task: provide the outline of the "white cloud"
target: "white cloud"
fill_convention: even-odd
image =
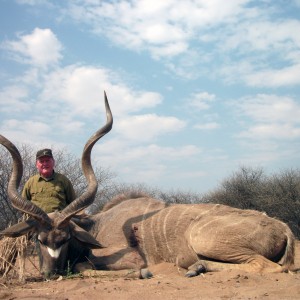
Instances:
[[[297,30],[300,26],[300,22],[296,19],[285,17],[278,18],[276,14],[282,11],[281,3],[269,2],[254,3],[249,0],[234,0],[225,2],[221,0],[178,1],[172,0],[157,1],[147,0],[134,0],[102,1],[78,0],[69,2],[65,5],[57,5],[60,9],[60,20],[67,16],[68,20],[72,17],[76,22],[87,24],[93,33],[102,37],[105,36],[119,46],[136,52],[147,51],[155,59],[161,60],[167,68],[178,75],[188,79],[194,79],[200,76],[222,76],[225,82],[242,82],[250,86],[274,87],[294,85],[299,84],[299,72],[300,57],[299,52],[300,38]],[[47,1],[23,0],[23,3],[50,5]],[[31,52],[27,55],[33,60]],[[248,68],[244,69],[247,64]]]
[[[150,49],[152,54],[155,59],[159,59],[162,57],[170,57],[175,56],[188,51],[188,44],[184,42],[172,42],[168,43],[163,47],[152,46],[148,48]]]
[[[210,26],[226,22],[232,22],[234,18],[238,17],[242,6],[249,1],[236,0],[225,4],[222,0],[206,1],[187,1],[181,2],[170,0],[161,1],[154,2],[150,0],[144,0],[140,1],[118,1],[113,3],[105,2],[92,3],[88,1],[78,1],[77,3],[71,2],[68,14],[78,21],[91,24],[94,32],[100,34],[104,34],[118,44],[134,50],[147,49],[154,51],[152,54],[157,57],[159,51],[155,46],[160,45],[161,56],[173,56],[186,51],[189,40],[198,36],[199,29],[206,26]],[[178,51],[170,51],[171,47]]]
[[[160,178],[167,177],[171,180],[178,180],[184,176],[184,174],[190,178],[194,176],[203,176],[203,173],[199,171],[192,174],[192,172],[184,172],[180,173],[174,172],[174,169],[178,171],[181,160],[186,162],[193,159],[193,158],[201,153],[200,149],[193,145],[188,145],[180,147],[163,147],[153,144],[149,145],[144,147],[135,147],[127,148],[128,152],[123,153],[122,158],[118,163],[117,167],[122,166],[127,161],[130,165],[130,167],[120,169],[120,175],[123,176],[124,181],[143,182],[151,182],[151,184],[161,184]],[[118,155],[116,156],[119,158],[122,156]]]
[[[298,63],[296,64],[286,63],[280,68],[272,67],[272,63],[266,65],[265,63],[261,63],[259,59],[257,61],[257,65],[246,60],[242,62],[234,62],[222,65],[216,73],[216,76],[222,76],[228,84],[243,83],[248,86],[253,87],[261,87],[265,88],[272,87],[270,88],[291,87],[296,86],[300,84],[300,64]],[[265,55],[261,54],[262,58]],[[264,60],[267,60],[266,56]],[[272,58],[269,60],[272,61]],[[300,55],[299,60],[300,62]]]
[[[221,66],[219,74],[226,75],[226,80],[230,82],[244,82],[247,86],[262,87],[277,87],[297,85],[300,83],[300,57],[299,53],[300,39],[296,28],[300,28],[300,24],[299,20],[285,19],[278,20],[272,19],[270,14],[269,20],[248,20],[240,23],[238,27],[228,31],[222,47],[226,54],[228,63]]]
[[[216,122],[207,122],[209,123],[198,124],[194,125],[194,128],[201,130],[211,130],[216,129],[220,127],[220,126],[221,125]]]
[[[118,132],[126,139],[134,140],[138,142],[149,142],[161,135],[170,133],[174,133],[182,130],[186,126],[185,122],[180,120],[175,117],[163,116],[158,116],[154,114],[149,114],[145,115],[138,115],[120,119],[115,129]]]
[[[17,41],[5,41],[2,45],[3,48],[9,51],[12,56],[12,58],[20,62],[28,64],[39,67],[46,67],[53,64],[57,64],[62,57],[61,53],[62,49],[62,45],[58,40],[53,32],[49,29],[45,29],[35,28],[31,34],[24,35],[20,35]]]
[[[98,157],[102,165],[109,166],[118,170],[118,173],[126,174],[126,178],[131,177],[136,181],[140,181],[141,177],[137,176],[136,172],[149,173],[154,173],[159,170],[162,172],[168,168],[167,165],[171,162],[177,162],[184,161],[186,162],[194,157],[197,157],[202,151],[197,146],[191,145],[186,145],[178,147],[165,147],[155,144],[151,144],[143,146],[137,146],[132,144],[128,141],[123,139],[111,139],[95,146],[94,153],[95,157]],[[163,175],[161,172],[158,178]]]
[[[254,71],[250,74],[245,75],[245,79],[246,83],[250,86],[261,87],[280,87],[285,86],[300,85],[300,64],[296,64],[288,67],[284,67],[280,69],[268,69],[264,70]]]
[[[50,4],[49,0],[17,0],[15,1],[21,4],[25,4],[33,6],[38,5],[48,5],[46,6],[50,5]]]
[[[28,91],[26,87],[21,85],[14,85],[10,86],[6,86],[1,92],[0,90],[0,112],[5,113],[19,112],[23,112],[27,111],[31,109],[29,104],[24,101],[28,96]]]
[[[16,141],[24,143],[28,143],[30,140],[30,143],[34,143],[38,144],[44,142],[49,142],[49,138],[52,128],[45,122],[41,122],[30,120],[26,120],[6,119],[1,126],[1,132],[8,138],[12,141]]]
[[[242,117],[245,116],[250,118],[250,124],[247,123],[247,119],[243,119],[243,123],[248,124],[247,129],[242,131],[239,135],[239,137],[255,139],[275,139],[279,140],[292,139],[296,139],[300,137],[299,117],[300,113],[300,104],[293,99],[288,97],[282,97],[274,95],[259,94],[255,97],[246,97],[239,100],[239,103],[234,103]]]
[[[105,118],[103,100],[103,90],[106,90],[115,121],[114,132],[120,138],[128,143],[137,142],[150,142],[161,135],[178,132],[185,127],[185,122],[170,116],[158,116],[154,114],[130,116],[132,114],[157,105],[163,100],[159,93],[135,90],[127,86],[116,74],[107,69],[97,67],[72,65],[64,68],[57,68],[53,71],[49,71],[40,76],[38,86],[35,85],[36,79],[35,73],[24,77],[24,89],[17,85],[5,88],[0,96],[1,102],[1,109],[14,117],[18,116],[19,120],[9,120],[7,115],[3,123],[1,131],[8,136],[13,137],[20,141],[28,142],[28,134],[32,143],[42,142],[46,140],[57,139],[56,132],[58,132],[62,141],[69,135],[86,136],[103,123]],[[29,92],[31,84],[34,88],[30,91],[35,95],[31,102]],[[31,110],[30,116],[22,114],[22,110]],[[23,81],[23,78],[15,78],[16,82]]]
[[[300,138],[300,127],[295,127],[291,124],[287,123],[283,124],[259,124],[251,127],[246,131],[240,133],[239,136],[242,137],[258,139],[276,139],[280,140],[291,139]]]
[[[106,90],[107,94],[114,116],[125,115],[131,112],[136,112],[146,108],[154,107],[162,102],[162,98],[158,93],[142,91],[135,91],[131,89],[114,73],[107,69],[88,66],[74,66],[63,68],[49,74],[46,79],[45,86],[41,96],[44,102],[48,102],[51,106],[55,100],[60,106],[63,102],[69,109],[68,113],[84,116],[94,116],[103,110],[102,100],[103,98],[103,91]]]
[[[74,121],[62,122],[65,120],[57,120],[57,122],[52,122],[47,118],[34,118],[30,119],[25,117],[26,118],[12,119],[5,119],[5,121],[0,123],[0,132],[7,138],[17,145],[22,143],[27,144],[35,145],[35,147],[44,148],[62,148],[66,147],[70,150],[72,145],[76,144],[75,141],[66,139],[71,135],[75,136],[79,134],[82,129],[83,123]],[[84,144],[80,144],[80,148],[81,150]],[[56,137],[57,132],[61,138]]]
[[[162,23],[150,24],[145,24],[145,28],[141,28],[142,33],[144,38],[148,43],[156,45],[157,44],[168,44],[169,42],[173,42],[178,40],[180,41],[184,33],[180,28],[175,27],[170,24],[161,22]]]
[[[31,132],[37,135],[47,134],[49,133],[51,129],[49,125],[45,123],[32,121],[31,120],[27,121],[22,121],[18,120],[13,119],[9,120],[6,120],[8,121],[4,124],[7,129],[18,128],[22,129],[24,131]]]
[[[188,101],[188,105],[195,109],[200,110],[205,110],[209,109],[211,105],[215,100],[215,96],[214,94],[210,94],[206,92],[199,92],[201,93],[196,93],[191,95],[191,97],[186,101]]]
[[[236,102],[235,105],[243,115],[247,116],[257,122],[264,122],[268,123],[281,122],[286,122],[299,123],[300,121],[299,117],[300,113],[300,104],[290,97],[281,96],[264,94],[257,94],[259,95],[245,97]]]
[[[264,18],[247,19],[243,22],[241,22],[237,28],[230,28],[230,30],[226,32],[226,39],[224,39],[223,50],[229,51],[235,49],[242,53],[251,53],[254,51],[270,51],[271,53],[281,51],[285,53],[293,48],[297,49],[300,43],[300,39],[296,30],[290,30],[294,28],[299,28],[300,24],[299,20],[288,20],[290,19],[281,20],[271,19],[271,15],[268,15],[269,19]],[[273,30],[275,26],[277,30]]]
[[[150,0],[121,0],[112,2],[106,1],[76,0],[64,5],[58,5],[61,15],[57,16],[62,21],[67,14],[67,19],[72,18],[77,22],[89,25],[92,32],[101,37],[105,36],[117,45],[137,52],[148,51],[153,58],[161,60],[167,68],[178,75],[189,79],[201,76],[226,75],[223,79],[227,82],[242,82],[250,86],[274,87],[294,85],[299,84],[299,72],[300,57],[299,52],[300,38],[297,29],[300,25],[299,20],[288,18],[272,18],[281,9],[280,4],[263,2],[253,5],[251,0],[234,0],[225,3],[221,0],[178,1],[170,0],[154,2]],[[54,40],[50,45],[37,43],[43,34],[35,32],[31,35],[25,36],[18,43],[11,42],[10,46],[19,57],[37,65],[46,64],[47,59],[58,61],[61,49],[54,49]],[[23,0],[22,4],[49,6],[50,2],[46,1]],[[39,50],[39,48],[58,55],[55,59],[35,55],[48,52]],[[241,70],[245,64],[249,65],[248,72]],[[266,59],[271,59],[271,63],[265,65]],[[19,52],[24,52],[23,57]]]
[[[171,148],[173,147],[164,147],[153,144],[142,147],[133,147],[133,149],[128,149],[127,157],[131,160],[138,159],[144,160],[145,159],[152,161],[158,161],[156,160],[165,161],[176,160],[181,159],[185,157],[189,157],[198,154],[200,151],[196,146],[192,145],[184,145],[186,146]]]

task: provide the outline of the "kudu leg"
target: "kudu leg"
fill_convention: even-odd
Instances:
[[[86,262],[82,263],[80,263],[76,264],[75,270],[77,273],[81,273],[83,276],[90,277],[96,277],[117,278],[126,278],[143,279],[147,279],[152,277],[153,276],[151,272],[146,268],[142,268],[140,269],[136,268],[130,269],[132,268],[127,268],[116,270],[104,270],[94,269],[94,268],[90,263]]]
[[[76,264],[74,270],[81,273],[95,276],[102,277],[117,277],[136,278],[145,279],[150,278],[154,275],[147,269],[144,260],[137,251],[133,248],[105,248],[97,250],[97,255],[92,255],[89,257],[87,262],[79,263]]]
[[[185,276],[188,277],[193,277],[205,272],[215,272],[225,270],[239,270],[248,272],[263,273],[278,273],[286,271],[283,267],[278,264],[271,261],[264,257],[259,255],[254,255],[256,256],[251,257],[244,263],[237,264],[233,263],[228,263],[211,261],[207,260],[200,260],[195,263],[188,268],[188,271]]]
[[[141,279],[146,279],[152,277],[152,275],[149,271],[148,269],[143,269],[139,270],[135,269],[117,270],[96,270],[88,269],[90,270],[85,270],[81,272],[80,272],[83,276],[87,277],[91,277],[112,278],[122,278]]]

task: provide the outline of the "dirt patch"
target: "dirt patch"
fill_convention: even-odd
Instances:
[[[143,280],[124,278],[96,277],[84,278],[64,279],[57,281],[43,281],[36,270],[32,269],[31,273],[27,273],[26,282],[22,284],[12,280],[0,280],[0,299],[55,299],[59,300],[108,299],[140,299],[144,300],[151,299],[242,299],[300,299],[300,273],[292,274],[283,273],[277,274],[255,274],[238,271],[224,271],[216,273],[207,273],[201,276],[190,278],[184,277],[184,271],[169,263],[163,263],[150,268],[154,275],[151,279]],[[300,245],[298,242],[296,254],[296,265],[300,267]]]

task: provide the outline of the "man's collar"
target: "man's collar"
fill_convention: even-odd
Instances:
[[[39,180],[50,181],[54,179],[55,177],[55,171],[53,171],[52,175],[50,177],[46,178],[39,174],[38,173],[39,177]]]

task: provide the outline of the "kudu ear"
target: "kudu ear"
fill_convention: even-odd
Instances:
[[[72,221],[70,221],[70,226],[73,237],[79,241],[80,242],[86,245],[86,247],[90,248],[91,249],[97,249],[104,248],[92,235],[76,224]]]
[[[37,221],[33,219],[28,219],[28,220],[18,223],[12,226],[7,228],[4,230],[0,232],[0,237],[4,236],[9,237],[18,237],[24,235],[30,231],[34,231],[38,224],[38,221]]]

